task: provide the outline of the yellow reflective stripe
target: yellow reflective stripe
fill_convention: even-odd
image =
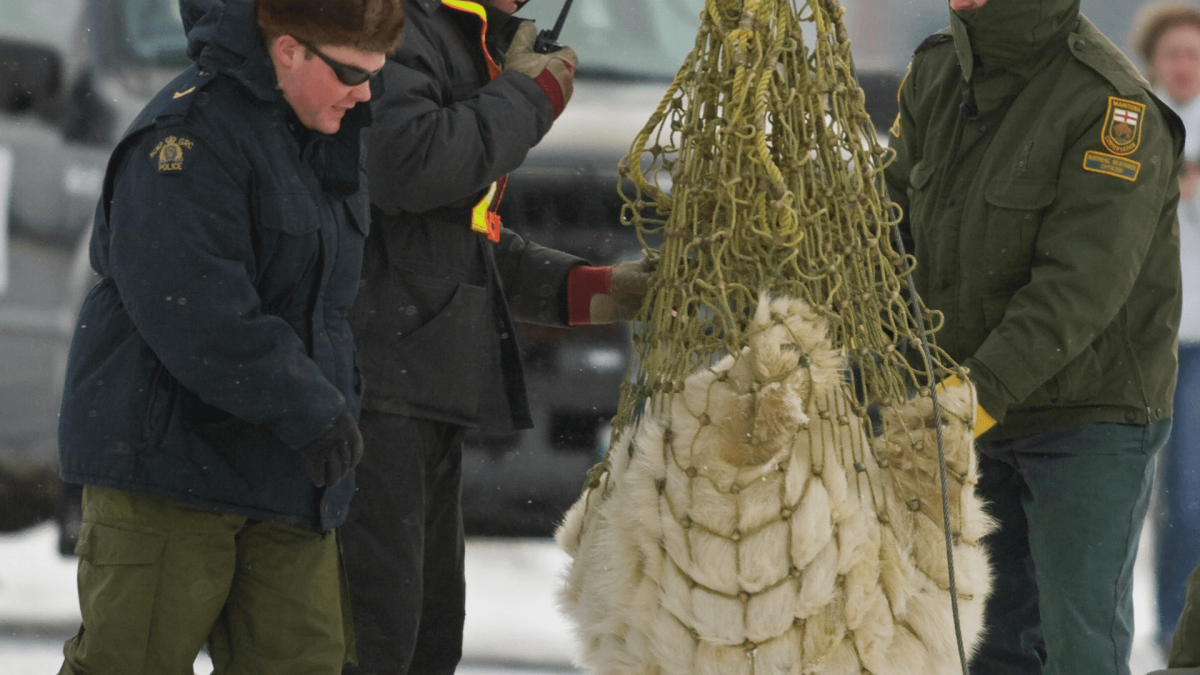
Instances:
[[[442,0],[444,6],[460,11],[471,13],[478,17],[482,22],[480,37],[481,50],[487,63],[490,77],[494,79],[500,75],[502,70],[491,57],[486,45],[487,19],[486,11],[479,3],[468,0]]]
[[[443,4],[450,7],[458,10],[472,13],[479,17],[486,24],[487,19],[486,15],[486,11],[479,3],[468,0],[443,0]]]
[[[442,5],[455,10],[470,13],[479,18],[482,23],[480,34],[480,47],[488,68],[490,77],[494,79],[502,73],[502,69],[496,64],[488,50],[486,42],[487,26],[487,14],[483,6],[470,0],[442,0]],[[494,182],[490,187],[487,193],[472,209],[471,224],[471,230],[493,237],[495,233],[489,228],[489,212],[491,204],[497,193],[498,184]]]
[[[485,234],[489,234],[488,219],[488,212],[492,201],[497,191],[497,183],[493,182],[487,193],[472,209],[471,226],[472,230],[478,232]]]

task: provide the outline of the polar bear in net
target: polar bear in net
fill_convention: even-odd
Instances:
[[[580,666],[603,675],[947,674],[960,672],[944,532],[936,430],[928,395],[883,409],[873,426],[853,397],[842,356],[830,346],[826,324],[801,300],[762,297],[744,350],[688,377],[682,390],[648,403],[638,423],[617,433],[607,465],[568,513],[555,538],[572,558],[559,599],[581,642]],[[984,604],[992,584],[982,539],[995,525],[975,495],[976,471],[972,434],[976,399],[969,383],[939,394],[961,631],[969,655],[982,636]]]

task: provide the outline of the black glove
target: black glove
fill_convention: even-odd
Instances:
[[[347,411],[343,411],[333,425],[300,451],[304,462],[304,467],[315,487],[333,486],[342,480],[360,462],[363,452],[363,440],[353,416]]]

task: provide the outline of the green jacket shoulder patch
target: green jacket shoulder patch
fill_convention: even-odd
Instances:
[[[1152,86],[1122,52],[1085,17],[1081,17],[1080,27],[1069,38],[1069,48],[1075,59],[1095,72],[1110,84],[1121,97],[1151,101],[1165,119],[1174,136],[1177,153],[1182,150],[1183,124],[1177,114],[1154,94]]]

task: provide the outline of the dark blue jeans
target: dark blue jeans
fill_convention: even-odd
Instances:
[[[977,489],[1001,527],[986,539],[995,575],[994,589],[985,609],[986,637],[971,663],[971,675],[1128,675],[1133,636],[1132,570],[1153,481],[1157,453],[1170,434],[1171,420],[1164,420],[1145,426],[1101,423],[1083,425],[1056,432],[977,444],[980,455],[980,481]]]
[[[1200,560],[1200,343],[1181,343],[1178,350],[1179,372],[1174,400],[1173,428],[1162,459],[1163,467],[1159,473],[1165,511],[1157,545],[1157,592],[1160,641],[1169,643],[1184,604],[1188,576]]]

